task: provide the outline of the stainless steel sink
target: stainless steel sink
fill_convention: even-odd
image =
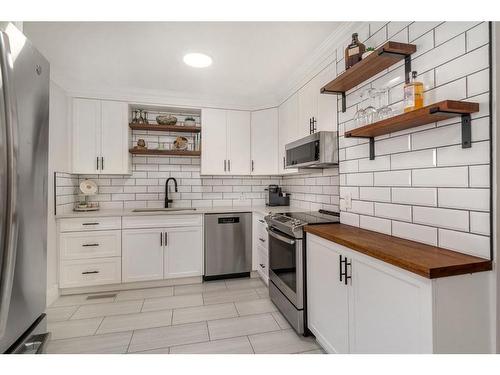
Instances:
[[[197,209],[195,208],[136,208],[138,209],[133,209],[132,212],[166,212],[185,211],[194,211]]]

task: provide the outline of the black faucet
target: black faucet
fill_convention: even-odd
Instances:
[[[164,207],[167,208],[169,207],[169,203],[172,203],[173,201],[172,199],[168,199],[168,185],[170,180],[173,180],[174,182],[175,192],[178,192],[178,187],[176,179],[172,177],[171,177],[167,179],[165,185],[165,200]]]

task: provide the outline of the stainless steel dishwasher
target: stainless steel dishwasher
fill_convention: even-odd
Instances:
[[[236,213],[229,213],[205,214],[204,234],[205,244],[205,259],[204,280],[212,280],[222,278],[242,277],[249,276],[252,266],[252,214],[249,212],[240,212]]]

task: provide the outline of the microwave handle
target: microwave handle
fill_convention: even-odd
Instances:
[[[279,240],[291,245],[294,245],[296,241],[288,238],[277,233],[271,229],[270,228],[266,228],[267,231],[269,235]]]

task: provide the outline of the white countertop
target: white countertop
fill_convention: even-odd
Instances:
[[[100,209],[99,211],[79,212],[70,212],[58,214],[56,215],[56,219],[67,218],[92,217],[128,216],[140,216],[163,215],[176,215],[216,213],[245,212],[255,212],[265,214],[279,212],[291,212],[289,211],[301,212],[305,210],[296,207],[284,206],[277,206],[273,207],[263,206],[254,206],[252,207],[203,207],[190,210],[168,211],[135,212],[131,209]]]

